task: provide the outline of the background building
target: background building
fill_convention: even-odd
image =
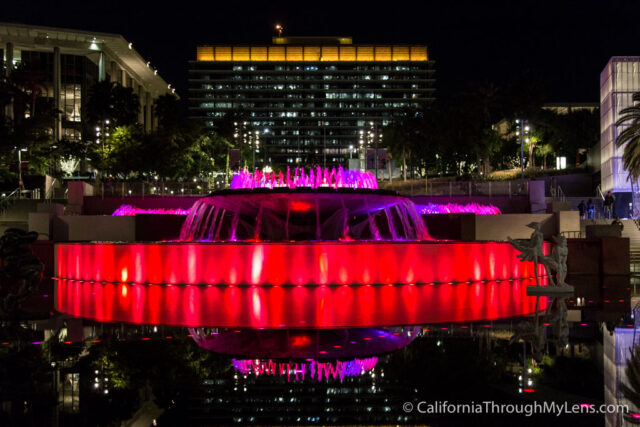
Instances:
[[[38,83],[40,96],[50,100],[53,107],[61,112],[57,116],[53,131],[56,139],[81,140],[83,135],[84,108],[89,90],[94,83],[106,80],[119,83],[126,87],[132,87],[140,100],[139,122],[147,132],[156,126],[152,108],[153,100],[161,95],[172,92],[170,86],[158,75],[149,62],[145,61],[129,42],[120,35],[8,23],[0,23],[0,52],[2,59],[2,73],[8,76],[20,62],[28,63],[31,68],[38,71]]]
[[[612,57],[609,61],[600,75],[601,131],[601,185],[603,193],[611,190],[616,196],[616,213],[622,217],[629,216],[629,206],[632,200],[632,190],[631,183],[627,178],[629,173],[624,169],[622,157],[624,149],[616,147],[616,139],[626,125],[618,127],[614,124],[620,119],[620,111],[629,106],[633,106],[632,97],[634,92],[640,91],[640,57]],[[636,182],[634,184],[635,191],[638,191]]]
[[[363,166],[366,147],[381,143],[380,130],[393,116],[421,110],[433,102],[434,64],[429,60],[426,46],[390,45],[353,45],[351,37],[275,37],[270,46],[224,46],[214,45],[198,46],[196,60],[189,63],[189,93],[190,117],[202,119],[207,127],[213,128],[217,120],[227,116],[236,122],[235,138],[237,147],[247,143],[254,152],[249,160],[245,150],[244,164],[252,168],[253,157],[257,168],[263,165],[347,165],[350,159],[360,159]]]

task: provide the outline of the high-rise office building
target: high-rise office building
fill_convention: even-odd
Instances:
[[[601,187],[604,194],[611,190],[616,197],[616,214],[622,217],[628,217],[631,213],[629,209],[632,202],[632,184],[624,167],[622,156],[624,151],[624,147],[616,147],[617,138],[627,125],[617,127],[615,123],[620,119],[620,112],[625,108],[633,105],[632,96],[634,92],[640,91],[640,57],[612,57],[605,67],[600,76],[601,147]],[[634,189],[638,191],[637,183],[633,183]]]
[[[392,45],[353,45],[351,37],[274,37],[272,45],[254,46],[206,45],[198,46],[196,60],[190,61],[189,80],[190,117],[202,120],[207,127],[214,128],[217,120],[228,117],[236,124],[235,145],[244,153],[242,165],[250,168],[268,166],[349,165],[349,159],[360,159],[363,166],[366,150],[377,145],[382,149],[381,130],[396,115],[410,114],[428,107],[434,98],[434,62],[429,60],[426,46]]]

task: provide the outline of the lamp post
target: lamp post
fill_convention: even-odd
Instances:
[[[22,169],[21,152],[23,151],[27,151],[27,149],[25,148],[19,148],[18,151],[18,168],[19,186],[22,192],[23,188],[24,190],[24,185],[22,177]]]
[[[259,146],[260,142],[259,137],[259,131],[255,131],[254,143],[252,149],[252,168],[254,171],[256,167],[255,164],[255,160],[256,152],[259,152]]]
[[[366,162],[366,155],[364,143],[364,130],[360,129],[359,132],[359,151],[360,169],[361,171],[365,171],[366,167],[365,160]]]
[[[265,138],[263,142],[263,165],[266,166],[267,166],[267,160],[268,158],[266,136],[271,132],[269,128],[264,128],[261,134],[265,136]]]
[[[326,124],[323,120],[322,124],[323,128],[323,168],[326,169]]]
[[[521,177],[524,181],[524,170],[525,172],[524,163],[524,145],[525,141],[529,143],[529,138],[528,136],[530,129],[528,122],[528,120],[517,119],[515,120],[516,126],[516,136],[520,136],[521,154]]]
[[[377,122],[376,122],[371,121],[370,124],[373,130],[372,133],[372,137],[374,144],[374,155],[375,175],[377,181],[378,179],[378,143],[377,126]]]
[[[349,145],[349,155],[350,157],[348,158],[352,159],[353,149],[353,145]]]

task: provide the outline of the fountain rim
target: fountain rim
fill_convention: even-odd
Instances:
[[[367,195],[378,195],[404,197],[409,198],[409,196],[404,196],[392,190],[380,189],[352,188],[340,187],[342,188],[324,187],[313,188],[309,187],[298,187],[294,188],[284,187],[277,187],[273,188],[253,188],[225,189],[212,191],[206,196],[202,196],[202,198],[217,196],[230,195],[268,194],[344,194]]]
[[[193,241],[175,240],[153,241],[104,241],[97,240],[93,241],[69,241],[59,242],[54,245],[91,245],[95,244],[118,245],[127,245],[131,246],[140,245],[232,245],[247,245],[251,246],[260,245],[325,245],[329,244],[342,245],[350,245],[365,244],[382,245],[386,244],[403,245],[410,244],[415,245],[460,244],[468,245],[493,243],[508,244],[506,241],[488,240],[469,241],[455,240],[322,240],[274,241],[262,240],[258,241],[250,240],[224,241],[226,240],[212,241]]]

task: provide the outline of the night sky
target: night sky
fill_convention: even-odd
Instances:
[[[437,97],[447,97],[458,88],[474,82],[492,82],[499,86],[525,73],[539,77],[545,84],[544,98],[548,102],[599,102],[599,74],[611,55],[640,55],[640,1],[439,1],[409,2],[403,1],[367,2],[301,1],[295,2],[267,1],[255,2],[241,1],[175,2],[166,7],[159,1],[102,1],[95,5],[90,2],[9,0],[0,6],[0,21],[117,33],[132,41],[136,49],[159,70],[159,74],[176,88],[182,97],[186,97],[187,61],[195,58],[195,48],[198,42],[227,43],[270,43],[275,23],[281,23],[285,28],[284,35],[353,35],[355,43],[414,43],[427,44],[432,59],[436,60]]]

